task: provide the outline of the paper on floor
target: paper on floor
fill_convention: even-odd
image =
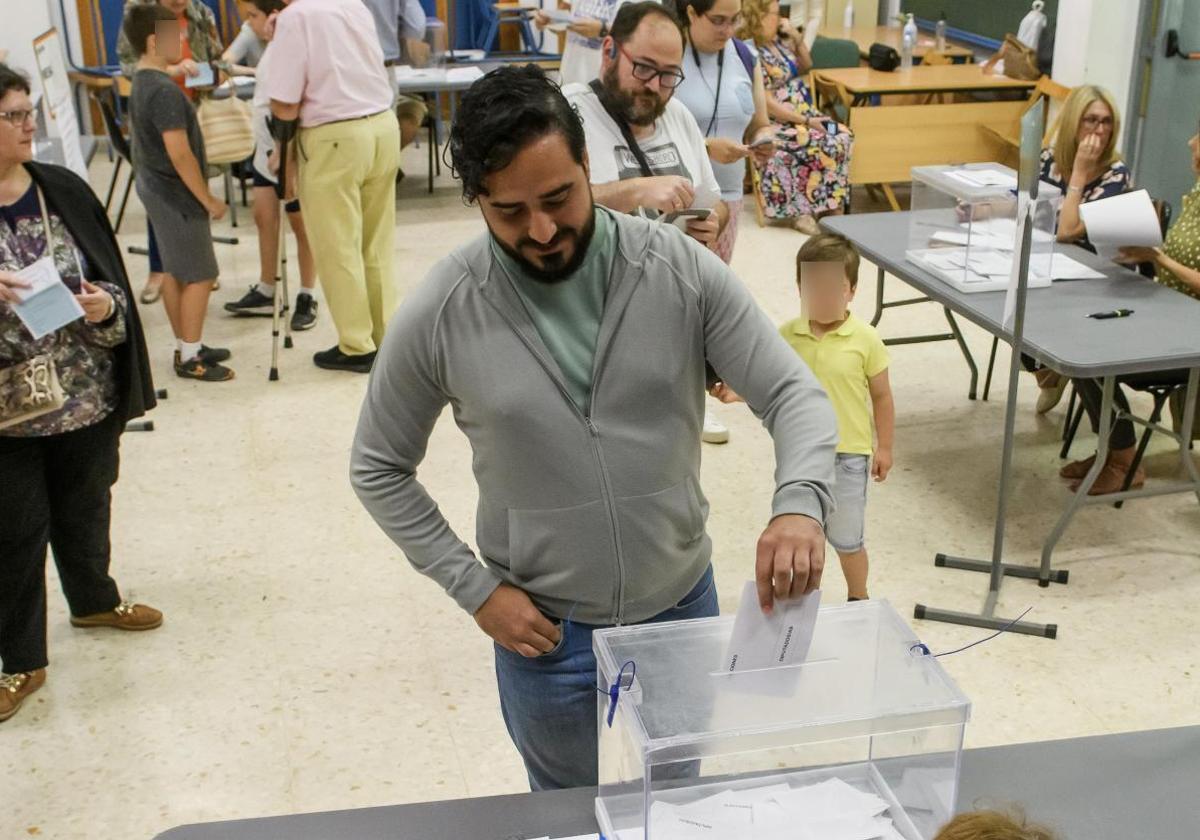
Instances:
[[[820,600],[820,589],[790,601],[777,601],[771,614],[764,614],[759,604],[756,582],[747,580],[744,586],[731,637],[722,665],[724,671],[737,672],[800,664],[805,661],[812,641]]]

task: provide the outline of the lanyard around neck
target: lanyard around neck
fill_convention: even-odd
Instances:
[[[710,136],[714,128],[717,118],[722,84],[725,49],[723,48],[717,54],[717,63],[718,69],[713,109],[712,114],[705,130],[704,135],[706,137]],[[701,66],[699,53],[693,43],[692,48],[693,59],[703,79],[703,70]]]

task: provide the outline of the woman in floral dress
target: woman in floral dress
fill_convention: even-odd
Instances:
[[[768,112],[777,130],[776,153],[767,164],[758,167],[761,178],[761,193],[766,215],[769,219],[790,221],[797,230],[810,235],[817,232],[816,219],[823,215],[843,212],[849,197],[848,168],[853,137],[848,127],[837,123],[813,107],[811,94],[801,75],[809,69],[811,62],[806,46],[788,22],[780,17],[778,0],[745,0],[743,7],[744,22],[740,35],[757,46],[766,81]]]

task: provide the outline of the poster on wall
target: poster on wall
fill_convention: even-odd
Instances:
[[[33,40],[33,50],[40,83],[47,135],[60,141],[65,164],[87,181],[87,169],[82,150],[80,128],[72,100],[71,90],[62,43],[57,29],[51,29]]]

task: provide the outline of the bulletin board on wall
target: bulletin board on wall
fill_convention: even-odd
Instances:
[[[904,13],[911,13],[917,18],[935,22],[945,13],[948,26],[953,29],[977,35],[995,42],[1002,42],[1007,33],[1016,34],[1022,20],[1032,9],[1032,0],[903,0],[901,7]],[[1043,11],[1047,18],[1047,32],[1053,32],[1057,15],[1058,0],[1045,0]]]

